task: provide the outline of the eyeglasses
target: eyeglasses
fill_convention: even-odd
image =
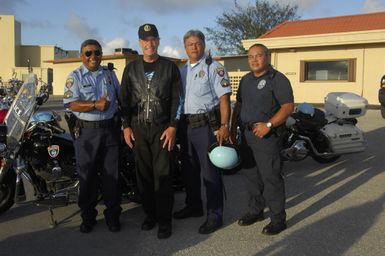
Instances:
[[[84,53],[86,57],[89,57],[93,54],[98,57],[101,56],[102,52],[99,50],[96,50],[92,51],[85,51]]]

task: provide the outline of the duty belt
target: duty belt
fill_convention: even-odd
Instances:
[[[95,121],[78,120],[79,124],[80,127],[83,128],[95,128],[93,129],[100,128],[111,128],[115,127],[115,122],[114,118],[111,118],[111,119]]]
[[[190,124],[191,127],[194,128],[205,126],[208,122],[207,116],[204,112],[203,114],[185,114],[184,116],[186,120],[187,123]]]

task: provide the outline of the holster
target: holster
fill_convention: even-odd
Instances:
[[[71,112],[65,112],[64,115],[65,119],[67,123],[70,134],[72,138],[73,139],[77,139],[80,135],[80,127],[78,123],[78,118]]]
[[[285,126],[285,124],[281,124],[283,125],[280,125],[276,127],[273,128],[273,132],[276,136],[280,137],[284,136],[287,132],[287,130]]]
[[[221,123],[220,114],[220,110],[219,105],[218,105],[213,108],[213,109],[208,112],[207,111],[207,116],[208,122],[213,132],[217,131],[220,127],[220,121]]]

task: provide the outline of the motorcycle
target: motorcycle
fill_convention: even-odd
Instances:
[[[59,124],[60,116],[54,112],[37,112],[40,106],[49,99],[48,88],[44,83],[37,92],[37,83],[36,76],[30,74],[27,80],[22,86],[9,109],[4,124],[0,125],[0,214],[6,212],[15,202],[20,202],[26,199],[23,181],[22,177],[32,185],[36,199],[34,203],[41,206],[46,206],[50,212],[51,220],[51,227],[55,227],[57,223],[54,219],[52,208],[63,206],[77,202],[79,181],[77,177],[74,148],[72,139]],[[134,163],[132,151],[121,143],[121,158],[119,170],[122,186],[122,194],[132,201],[140,203],[140,196],[137,189]]]
[[[298,161],[310,156],[316,161],[320,163],[330,163],[336,161],[341,155],[365,151],[366,145],[366,140],[363,132],[356,126],[358,117],[365,115],[368,103],[367,100],[353,93],[329,93],[325,98],[325,111],[314,107],[310,104],[304,103],[298,105],[295,112],[287,119],[285,126],[286,130],[285,132],[283,149],[280,154],[284,160]]]

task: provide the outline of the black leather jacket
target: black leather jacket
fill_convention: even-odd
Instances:
[[[121,96],[120,100],[123,125],[124,128],[132,126],[132,122],[147,122],[157,124],[167,124],[176,128],[177,123],[176,116],[180,97],[179,93],[181,86],[181,82],[179,70],[175,63],[165,58],[160,56],[156,62],[155,73],[149,86],[144,74],[143,57],[141,57],[137,60],[129,63],[125,68],[122,79],[121,86]]]

